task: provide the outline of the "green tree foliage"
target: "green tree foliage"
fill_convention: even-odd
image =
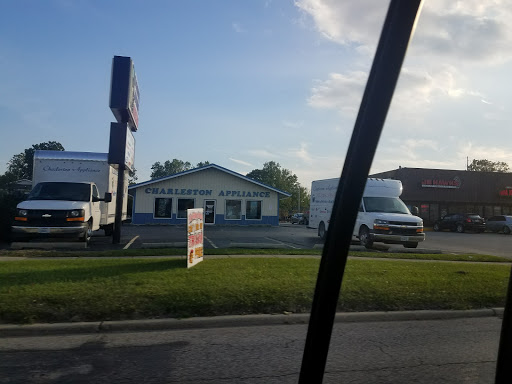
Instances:
[[[193,167],[191,163],[187,161],[186,162],[177,159],[173,159],[172,161],[167,160],[163,164],[159,162],[155,162],[151,167],[152,171],[151,176],[150,174],[151,179],[155,179],[164,177],[169,176],[174,174],[192,169]],[[202,167],[210,164],[209,160],[197,163],[196,167]]]
[[[246,176],[254,180],[259,181],[273,187],[292,194],[291,198],[284,199],[280,201],[280,217],[286,217],[295,212],[301,211],[302,212],[309,210],[310,199],[310,195],[306,188],[302,187],[298,182],[297,176],[287,169],[281,168],[280,164],[273,161],[265,163],[262,169],[256,169],[248,173]]]
[[[136,171],[138,171],[134,168],[133,170],[128,172],[128,181],[129,185],[137,184],[136,183],[138,179],[138,176],[136,175]]]
[[[509,172],[510,169],[507,163],[503,162],[495,162],[485,159],[473,159],[471,163],[468,167],[469,171],[492,172]]]
[[[33,145],[32,147],[25,149],[24,152],[14,155],[7,164],[7,170],[3,177],[3,181],[7,181],[11,182],[16,180],[25,179],[32,180],[33,168],[33,161],[35,150],[53,150],[64,151],[64,147],[58,142],[54,141],[51,141]]]

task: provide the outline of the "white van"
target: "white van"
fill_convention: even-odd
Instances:
[[[419,242],[424,241],[425,237],[423,230],[423,220],[419,217],[412,215],[408,208],[399,197],[402,192],[402,183],[398,180],[369,178],[366,184],[353,233],[353,239],[357,240],[367,248],[371,248],[374,242],[381,242],[391,244],[402,244],[407,248],[416,248]],[[317,229],[320,237],[324,239],[329,226],[334,200],[338,186],[339,178],[312,181],[310,208],[309,228]]]

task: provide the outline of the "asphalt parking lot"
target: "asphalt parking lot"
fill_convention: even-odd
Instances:
[[[261,226],[248,227],[234,226],[206,226],[204,230],[204,245],[206,249],[219,248],[244,248],[265,249],[272,248],[295,249],[318,249],[323,247],[323,243],[319,238],[315,229],[308,228],[304,225],[293,225],[289,223],[282,223],[279,227]],[[507,235],[496,233],[470,233],[438,232],[426,231],[426,241],[419,244],[418,249],[407,249],[400,245],[373,244],[375,250],[387,252],[449,253],[484,254],[505,257],[512,259],[512,235]],[[95,232],[87,249],[93,251],[100,251],[127,248],[131,249],[152,248],[186,248],[186,228],[183,224],[178,226],[140,225],[124,224],[121,231],[121,244],[112,244],[112,237],[105,236],[102,230]],[[85,249],[84,244],[79,242],[53,242],[49,241],[44,243],[18,244],[1,244],[2,249],[40,248],[51,249]],[[350,249],[363,251],[366,249],[354,242]]]

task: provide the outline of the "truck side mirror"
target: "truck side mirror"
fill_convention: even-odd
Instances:
[[[412,208],[411,206],[411,211],[412,215],[419,216],[419,208],[417,206],[413,206]]]
[[[112,193],[108,192],[106,192],[104,198],[104,202],[107,203],[111,202],[112,200]]]

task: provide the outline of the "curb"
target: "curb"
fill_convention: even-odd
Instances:
[[[158,319],[92,322],[61,323],[49,324],[12,325],[0,325],[0,337],[41,336],[121,332],[150,331],[155,331],[236,327],[308,324],[310,313],[302,314],[251,315],[231,316],[202,317],[182,319]],[[430,310],[383,312],[366,312],[336,313],[334,323],[398,321],[427,320],[441,320],[465,318],[490,317],[503,317],[504,308],[494,308],[492,309],[462,310]]]

